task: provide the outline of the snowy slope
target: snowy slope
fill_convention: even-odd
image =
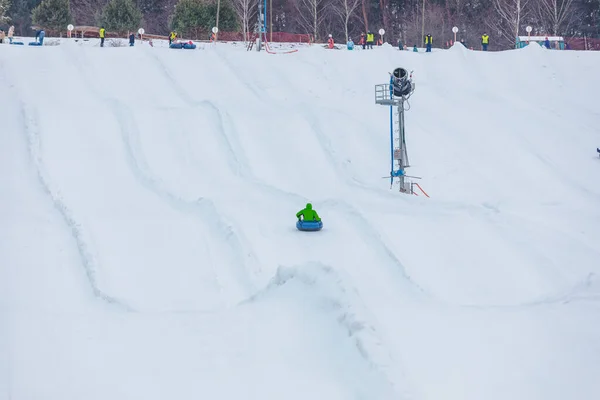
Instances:
[[[596,71],[600,53],[545,51],[537,46],[500,53],[471,52],[459,46],[430,54],[402,52],[387,46],[369,51],[332,51],[302,46],[297,53],[284,55],[247,52],[237,45],[200,46],[198,51],[173,51],[163,47],[105,48],[68,43],[40,48],[2,46],[0,53],[0,119],[2,123],[0,193],[0,399],[163,399],[167,398],[264,399],[597,399],[600,395],[600,262],[600,160],[594,150],[600,143],[595,95],[600,89]],[[399,65],[414,71],[416,89],[406,116],[411,174],[423,177],[420,182],[431,198],[402,195],[388,187],[388,108],[374,105],[373,85],[386,82],[387,73]],[[309,200],[324,219],[325,229],[313,235],[296,232],[294,214]]]

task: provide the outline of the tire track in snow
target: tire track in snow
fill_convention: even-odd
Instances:
[[[340,211],[351,218],[350,222],[365,242],[370,244],[370,248],[379,253],[383,258],[388,260],[390,265],[395,267],[391,272],[399,272],[401,280],[408,283],[410,288],[414,289],[415,295],[423,298],[434,299],[440,303],[440,300],[420,286],[417,282],[413,280],[406,268],[391,249],[386,245],[380,233],[359,210],[349,203],[335,199],[328,199],[321,202],[322,206],[325,208],[329,207],[335,210]]]
[[[123,141],[125,146],[129,165],[137,180],[148,190],[154,193],[167,202],[173,209],[190,214],[195,215],[206,224],[211,230],[216,229],[218,236],[226,242],[225,258],[228,254],[234,258],[230,264],[237,266],[234,277],[243,277],[243,286],[246,287],[245,293],[254,286],[246,268],[248,263],[244,248],[238,237],[238,233],[233,226],[225,222],[222,216],[211,199],[200,197],[193,201],[181,198],[167,190],[161,180],[154,175],[144,158],[139,139],[140,135],[137,126],[131,117],[127,107],[113,100],[111,106],[122,130]],[[254,256],[250,251],[249,257],[253,262]],[[213,267],[218,281],[219,274]],[[220,288],[227,288],[221,281]]]
[[[466,309],[489,310],[517,310],[540,307],[546,307],[552,305],[564,305],[576,302],[597,302],[600,306],[600,280],[597,274],[593,273],[589,273],[586,277],[569,288],[561,292],[542,297],[537,300],[510,305],[484,305],[486,306],[464,304],[458,306]]]
[[[132,308],[123,301],[107,294],[99,286],[96,278],[98,263],[90,247],[84,230],[62,198],[59,192],[55,190],[43,161],[40,136],[35,110],[26,105],[14,85],[10,85],[12,98],[19,99],[20,120],[30,158],[35,170],[40,186],[50,199],[54,207],[61,216],[69,230],[77,248],[83,269],[92,293],[97,298],[124,311],[133,312]],[[6,69],[2,62],[0,69],[6,81]]]
[[[117,306],[123,310],[130,311],[135,311],[123,301],[109,295],[102,290],[98,285],[96,276],[98,268],[98,263],[90,247],[84,230],[62,198],[61,194],[55,190],[43,161],[40,136],[37,121],[36,113],[24,104],[20,103],[21,115],[24,131],[26,135],[29,152],[37,174],[38,179],[44,191],[51,199],[55,208],[60,214],[71,232],[71,234],[75,241],[88,282],[94,295],[109,304]]]
[[[129,107],[116,98],[108,96],[98,90],[85,72],[81,72],[83,80],[88,87],[96,96],[104,101],[109,108],[121,127],[121,133],[130,168],[137,181],[145,188],[159,197],[174,210],[194,215],[211,229],[215,228],[226,244],[227,251],[223,252],[224,257],[232,256],[233,260],[229,264],[237,266],[233,275],[242,287],[242,292],[249,293],[254,292],[254,285],[246,267],[250,263],[256,269],[255,256],[251,251],[247,252],[241,241],[239,233],[233,226],[225,222],[223,217],[210,199],[202,197],[192,201],[184,199],[170,192],[158,177],[153,174],[143,156],[144,152],[139,141],[140,135],[135,119],[131,117],[132,113]],[[71,52],[74,58],[78,59],[80,65],[85,66],[89,64],[77,53]],[[215,272],[215,279],[219,280],[220,274],[213,268]],[[86,71],[86,68],[80,68],[79,71]],[[225,287],[221,282],[220,284],[221,289]],[[244,277],[240,281],[239,277]]]
[[[204,106],[210,107],[215,113],[218,119],[219,135],[224,146],[228,151],[229,160],[233,160],[233,165],[235,166],[232,170],[233,174],[244,182],[248,182],[268,193],[287,197],[289,200],[306,202],[308,200],[300,195],[282,190],[263,181],[257,178],[254,174],[247,158],[243,147],[238,139],[239,135],[234,125],[231,121],[232,117],[227,111],[223,111],[210,100],[195,100],[189,93],[174,77],[171,73],[169,69],[160,58],[153,54],[153,58],[158,65],[181,100],[186,103],[191,107]],[[250,91],[258,96],[255,91],[251,89]],[[244,82],[249,87],[250,85]]]
[[[407,399],[413,398],[411,386],[403,370],[402,362],[394,358],[375,327],[370,321],[374,319],[360,299],[360,295],[354,287],[348,283],[342,272],[330,266],[317,262],[313,262],[291,267],[280,266],[266,287],[262,289],[248,299],[241,302],[241,306],[258,302],[275,295],[277,291],[291,292],[293,285],[300,285],[300,296],[297,300],[304,305],[315,305],[319,310],[331,314],[338,324],[344,331],[346,339],[352,341],[354,347],[369,369],[381,375],[386,383],[394,393],[394,398]]]

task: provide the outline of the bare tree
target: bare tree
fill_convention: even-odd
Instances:
[[[573,0],[537,0],[537,5],[536,10],[539,18],[546,27],[550,28],[552,35],[557,35],[567,30],[569,25],[573,22],[573,11],[572,13]]]
[[[389,22],[389,17],[388,0],[379,0],[380,6],[380,10],[382,18],[383,25],[385,29],[385,30],[390,37],[393,37],[394,33],[394,28]]]
[[[332,10],[335,14],[341,18],[344,25],[346,43],[349,38],[349,23],[361,3],[361,0],[336,0],[336,2],[332,4]]]
[[[492,29],[497,30],[504,39],[513,44],[519,33],[519,29],[523,20],[527,15],[529,11],[528,5],[530,0],[493,0],[495,15],[493,15],[488,24]]]
[[[71,0],[70,2],[71,8],[74,18],[78,25],[96,25],[101,15],[101,11],[108,2],[110,0]]]
[[[307,32],[311,32],[315,40],[317,40],[319,26],[323,19],[326,6],[327,5],[326,0],[295,0],[294,4],[296,9],[298,12],[298,24]]]
[[[234,9],[238,17],[242,24],[244,42],[247,42],[249,40],[248,35],[250,23],[255,18],[257,11],[257,4],[255,0],[233,0],[232,3]]]
[[[364,23],[364,28],[365,32],[369,30],[369,26],[368,11],[367,13],[368,7],[368,0],[361,0],[362,10],[363,17]]]

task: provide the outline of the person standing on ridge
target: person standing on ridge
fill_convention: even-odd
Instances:
[[[321,219],[315,210],[312,209],[312,205],[311,203],[307,203],[305,209],[299,211],[296,215],[299,220],[301,220],[301,216],[302,216],[304,221],[321,221]]]
[[[489,43],[489,37],[487,33],[485,31],[484,34],[482,36],[482,42],[481,40],[482,47],[482,51],[487,51]]]
[[[332,34],[329,34],[328,43],[328,47],[329,49],[333,49],[334,47],[334,41],[332,37]]]
[[[371,31],[368,31],[367,34],[367,41],[366,41],[368,49],[373,49],[374,35]]]
[[[99,31],[99,35],[101,43],[100,44],[101,47],[104,47],[105,34],[106,32],[104,26],[102,26]]]
[[[432,44],[432,36],[433,35],[429,34],[425,36],[426,52],[431,52]]]

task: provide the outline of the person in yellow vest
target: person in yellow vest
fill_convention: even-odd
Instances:
[[[172,31],[169,36],[169,45],[171,45],[175,40],[177,36],[177,33],[174,31]]]
[[[489,37],[487,33],[484,33],[482,36],[482,49],[483,51],[487,51],[489,43]]]
[[[373,49],[374,35],[371,31],[367,32],[367,41],[366,39],[367,46],[369,49]]]
[[[431,52],[432,46],[432,36],[433,35],[429,34],[425,36],[426,52]]]
[[[105,34],[106,32],[104,26],[102,26],[99,31],[99,35],[101,43],[100,44],[101,48],[102,47],[104,46]]]

